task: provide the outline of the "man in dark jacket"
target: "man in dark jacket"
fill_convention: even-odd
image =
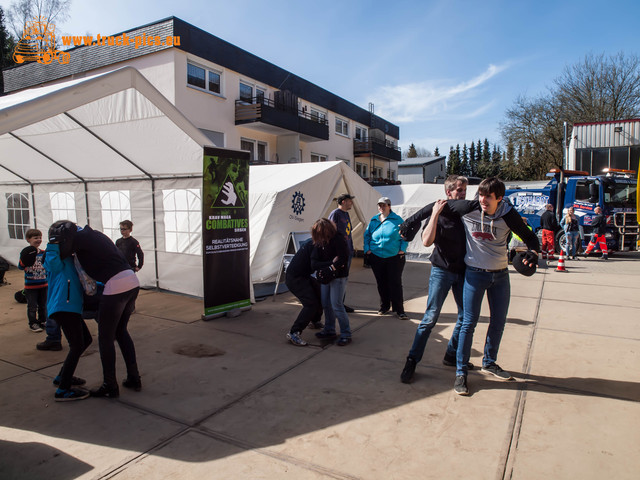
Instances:
[[[599,206],[594,209],[596,216],[592,218],[591,226],[593,230],[591,240],[583,256],[587,257],[596,246],[598,243],[602,252],[602,260],[608,260],[608,252],[605,234],[606,234],[606,219],[602,213],[602,210]]]
[[[549,204],[545,205],[546,211],[540,216],[540,222],[542,229],[542,259],[547,258],[550,260],[555,260],[554,254],[555,250],[555,234],[558,229],[558,223],[553,211],[553,205]]]

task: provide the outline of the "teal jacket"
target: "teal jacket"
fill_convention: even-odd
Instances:
[[[399,251],[406,251],[408,242],[402,239],[399,232],[399,225],[403,223],[403,219],[392,211],[384,222],[380,222],[379,215],[377,214],[371,218],[370,222],[364,234],[364,252],[370,251],[375,255],[382,258],[389,258],[398,255]]]
[[[81,284],[74,265],[73,257],[68,257],[61,260],[59,244],[48,244],[45,257],[44,264],[47,274],[48,286],[47,307],[47,311],[49,315],[59,312],[65,312],[82,313],[83,301],[83,288]]]

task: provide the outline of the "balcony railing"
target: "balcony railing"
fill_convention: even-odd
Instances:
[[[354,154],[370,154],[387,159],[391,161],[401,161],[401,151],[399,147],[392,142],[372,137],[366,137],[362,139],[354,139]]]

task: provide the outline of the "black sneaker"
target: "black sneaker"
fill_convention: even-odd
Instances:
[[[43,330],[39,323],[33,323],[29,324],[29,330],[35,333],[40,332],[44,331]]]
[[[495,363],[487,366],[483,366],[481,369],[482,372],[494,375],[496,377],[502,380],[510,380],[513,378],[510,373],[504,370],[498,365]]]
[[[139,376],[137,377],[127,377],[122,383],[122,385],[126,388],[131,389],[137,392],[140,392],[142,387],[140,378]]]
[[[109,387],[107,384],[102,384],[98,389],[91,390],[89,394],[93,397],[114,398],[119,397],[119,389],[117,386],[113,387]]]
[[[348,313],[354,313],[355,310],[353,308],[346,305],[344,305],[345,311]]]
[[[79,377],[72,376],[71,385],[74,386],[80,386],[85,384],[86,380]],[[60,384],[61,379],[59,375],[54,378],[53,383],[54,386],[59,386]]]
[[[337,338],[337,334],[335,333],[327,333],[323,331],[321,331],[315,333],[315,336],[320,339],[333,339]]]
[[[408,356],[403,370],[401,374],[401,382],[407,384],[411,383],[415,370],[417,364],[415,360]]]
[[[458,375],[455,379],[454,386],[454,392],[459,395],[465,396],[469,395],[469,391],[467,385],[467,380],[466,376],[462,375]]]
[[[75,388],[64,390],[58,388],[54,396],[56,402],[64,402],[69,401],[80,400],[88,398],[90,394],[87,390],[81,389],[73,389]]]
[[[337,341],[337,345],[340,346],[345,346],[353,342],[351,337],[342,337]]]
[[[608,260],[608,255],[604,255],[600,258],[603,260]]]
[[[309,323],[308,328],[310,329],[314,329],[318,330],[324,328],[324,324],[320,321],[316,322],[313,322]]]
[[[401,320],[408,320],[409,318],[407,314],[403,312],[398,314],[398,318]]]
[[[447,366],[456,367],[457,365],[456,359],[445,355],[445,356],[442,361],[443,365]],[[473,370],[475,365],[470,362],[466,365],[468,370]]]
[[[382,308],[376,313],[379,315],[386,315],[389,311],[391,309],[386,308],[388,309],[382,309]]]
[[[54,342],[46,340],[45,341],[37,343],[36,348],[38,349],[36,350],[49,351],[58,351],[62,350],[62,347],[61,342]]]

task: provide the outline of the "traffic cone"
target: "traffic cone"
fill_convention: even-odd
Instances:
[[[567,272],[564,265],[564,256],[562,250],[558,259],[558,263],[557,267],[555,271],[562,272]]]

